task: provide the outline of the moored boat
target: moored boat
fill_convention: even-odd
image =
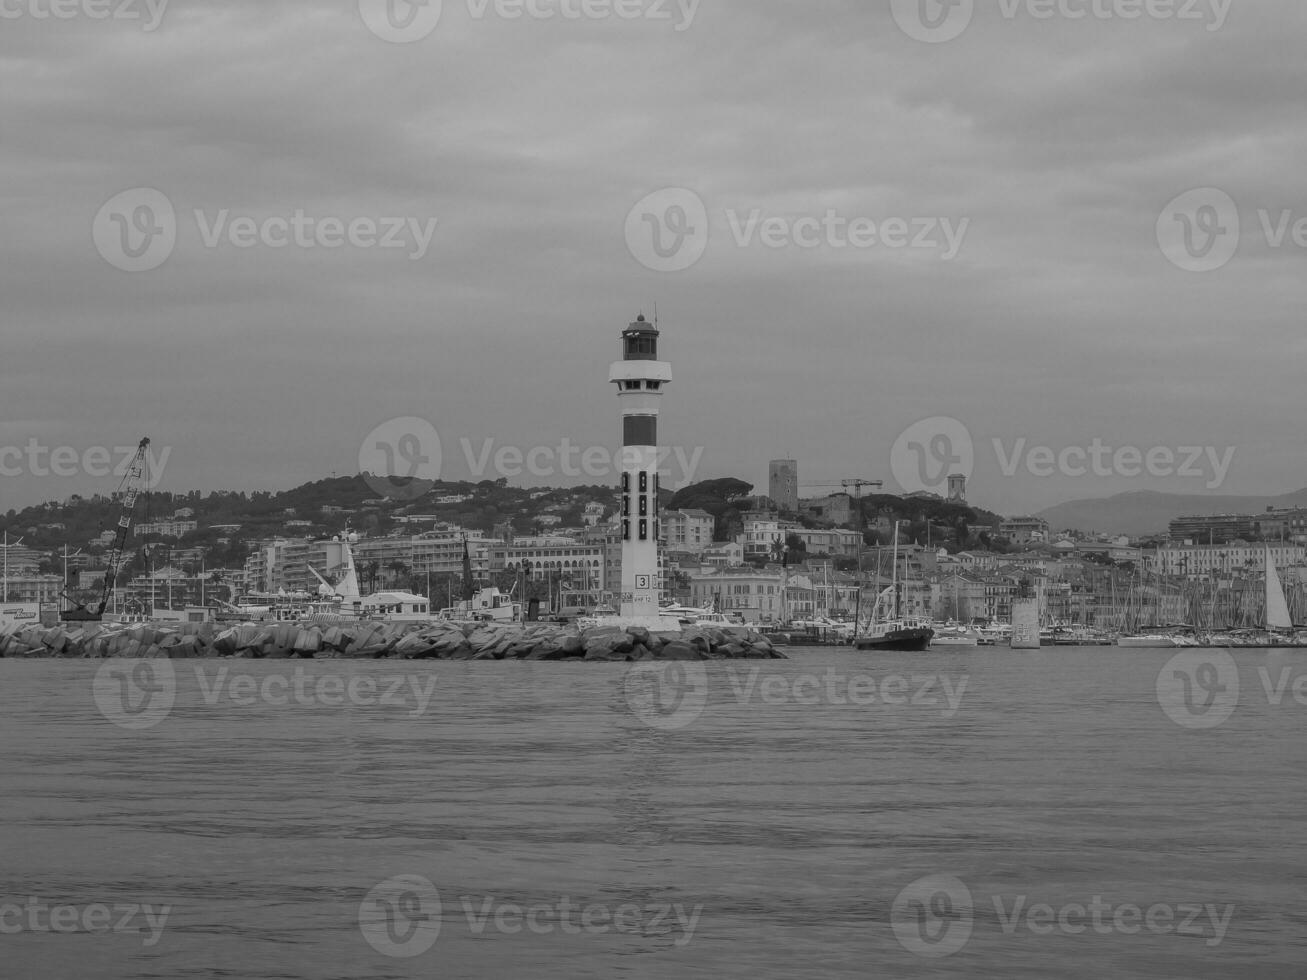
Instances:
[[[961,648],[978,647],[980,643],[979,633],[973,628],[954,623],[934,627],[934,634],[930,642],[931,647],[957,647]]]
[[[853,641],[853,645],[857,650],[866,651],[882,650],[903,651],[926,651],[930,646],[935,630],[924,621],[912,619],[897,619],[879,623],[874,623],[859,633]]]

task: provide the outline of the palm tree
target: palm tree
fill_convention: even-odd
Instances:
[[[400,559],[394,559],[386,566],[391,573],[391,583],[392,587],[402,586],[404,577],[408,572],[408,565]]]

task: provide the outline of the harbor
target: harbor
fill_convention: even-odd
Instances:
[[[724,0],[345,0],[333,3],[140,0],[0,0],[4,187],[0,272],[0,980],[1305,980],[1303,772],[1307,759],[1307,470],[1291,394],[1302,386],[1306,230],[1303,0],[891,0],[810,4]]]

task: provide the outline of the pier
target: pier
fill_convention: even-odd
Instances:
[[[163,624],[89,624],[77,627],[12,626],[0,632],[0,657],[123,658],[369,659],[594,662],[691,661],[730,659],[786,659],[764,635],[745,629],[692,628],[676,633],[653,632],[642,627],[606,626],[585,630],[549,624],[370,623],[353,625],[243,624],[222,628],[211,623]]]

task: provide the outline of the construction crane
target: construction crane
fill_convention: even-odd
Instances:
[[[106,570],[98,603],[92,608],[74,601],[76,608],[65,610],[61,615],[62,620],[68,622],[101,622],[108,606],[123,559],[123,552],[129,535],[136,503],[145,482],[146,457],[150,441],[147,437],[140,442],[136,453],[115,495],[121,497],[120,510],[114,541],[107,558]]]
[[[859,496],[863,487],[883,488],[883,481],[877,480],[846,479],[838,482],[812,483],[799,485],[801,489],[837,488],[854,489]]]
[[[881,489],[885,485],[881,480],[845,479],[838,482],[826,482],[801,484],[799,489],[842,489],[846,491],[853,491],[852,495],[856,501],[855,507],[860,515],[861,512],[860,500],[863,488],[872,488]]]

